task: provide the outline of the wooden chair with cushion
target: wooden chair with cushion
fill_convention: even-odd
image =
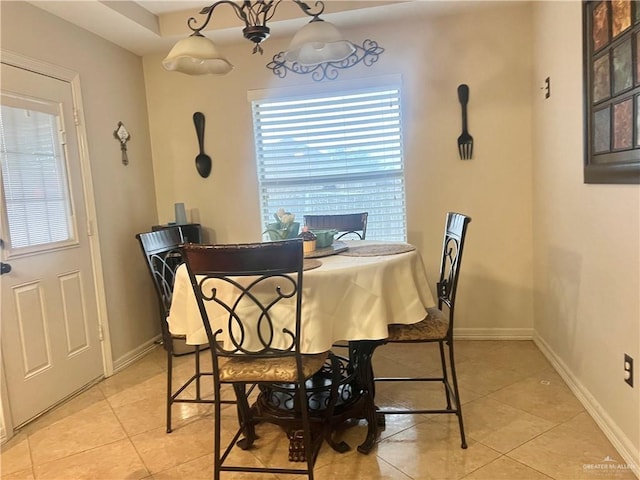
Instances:
[[[362,213],[327,215],[304,215],[304,224],[310,229],[334,229],[338,231],[336,240],[349,236],[349,238],[356,238],[364,240],[366,235],[368,211]]]
[[[446,401],[446,407],[437,409],[413,408],[401,409],[380,407],[379,413],[386,414],[455,414],[458,419],[462,448],[467,448],[454,359],[454,340],[453,336],[454,316],[458,281],[467,226],[472,219],[459,213],[451,212],[447,214],[439,279],[437,283],[437,307],[427,309],[427,315],[421,322],[409,325],[393,324],[389,326],[389,336],[383,343],[439,343],[442,376],[434,377],[375,377],[374,382],[442,382]],[[448,348],[448,362],[445,353],[445,344]]]
[[[215,398],[220,399],[222,385],[232,385],[238,402],[239,428],[224,450],[221,441],[222,422],[230,417],[221,416],[221,402],[216,402],[214,408],[214,478],[219,480],[221,472],[240,472],[306,475],[313,480],[313,466],[323,438],[330,438],[330,419],[338,397],[337,390],[339,374],[335,357],[329,352],[314,354],[304,354],[300,351],[303,268],[303,249],[301,238],[285,241],[231,245],[185,245],[184,255],[191,283],[211,348]],[[234,445],[248,450],[257,438],[254,427],[258,422],[274,420],[256,407],[250,408],[246,390],[248,383],[267,388],[285,384],[293,387],[291,422],[298,422],[301,433],[296,430],[304,445],[304,458],[297,459],[306,462],[306,468],[252,467],[245,465],[229,465],[228,457]],[[324,367],[329,358],[333,375],[333,385],[328,406],[323,415],[310,416],[305,382]],[[319,428],[323,434],[315,435]]]
[[[184,340],[184,336],[173,335],[169,330],[167,319],[171,304],[176,269],[182,262],[182,252],[183,238],[180,229],[174,228],[155,231],[142,233],[136,235],[145,258],[157,295],[159,305],[160,321],[162,336],[162,343],[167,355],[166,429],[167,433],[172,432],[172,404],[177,403],[213,403],[213,399],[203,399],[201,395],[201,377],[206,376],[211,376],[213,372],[202,372],[200,368],[200,353],[202,346],[195,345],[193,353],[194,357],[194,372],[188,380],[175,389],[173,385],[173,372],[174,340]],[[195,387],[195,393],[191,396],[185,391],[192,383]]]

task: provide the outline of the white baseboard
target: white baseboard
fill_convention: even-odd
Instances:
[[[532,328],[454,328],[454,337],[458,340],[532,340],[534,332]]]
[[[544,340],[536,334],[534,334],[533,341],[549,361],[590,415],[594,420],[617,451],[623,458],[626,464],[632,467],[632,471],[636,477],[640,478],[640,454],[631,441],[605,411],[596,399],[591,394],[571,372],[562,360],[558,357]]]
[[[113,362],[113,372],[114,374],[122,370],[147,354],[152,350],[158,346],[158,342],[162,339],[161,335],[158,336],[146,342],[135,349],[122,356]]]

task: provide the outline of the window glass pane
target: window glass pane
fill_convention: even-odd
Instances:
[[[610,127],[611,129],[610,111],[608,107],[595,112],[594,117],[594,143],[593,148],[595,153],[602,153],[610,150]]]
[[[59,138],[58,116],[49,112],[27,109],[3,104],[0,113],[0,137],[3,191],[11,248],[16,249],[71,240],[70,214],[65,163]]]
[[[633,136],[633,102],[632,97],[614,105],[614,129],[613,133],[614,147],[616,149],[622,149],[631,148]]]
[[[633,73],[632,66],[632,57],[631,38],[613,49],[613,64],[614,86],[614,94],[617,94],[624,90],[629,89],[632,85],[632,77]]]
[[[594,78],[593,83],[593,103],[597,103],[602,100],[608,98],[610,95],[610,83],[609,60],[609,54],[607,53],[595,60],[593,66],[594,70],[593,74]]]
[[[368,212],[367,239],[406,240],[404,174],[399,86],[393,85],[346,92],[291,98],[257,100],[253,102],[254,129],[256,153],[260,189],[263,227],[273,220],[273,214],[280,208],[295,214],[296,220],[302,223],[304,214],[330,214]]]
[[[614,0],[611,2],[612,10],[612,32],[614,37],[618,35],[625,30],[631,25],[631,4],[629,0]]]
[[[596,51],[608,43],[609,37],[609,27],[607,3],[603,2],[593,9],[593,51]]]

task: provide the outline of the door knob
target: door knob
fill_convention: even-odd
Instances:
[[[11,271],[11,265],[7,263],[0,262],[0,275],[8,273]]]

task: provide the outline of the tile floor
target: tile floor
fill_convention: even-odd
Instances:
[[[356,425],[340,433],[352,447],[351,451],[340,455],[324,445],[316,463],[316,478],[320,480],[383,479],[450,479],[479,480],[517,479],[527,480],[558,479],[577,480],[636,479],[623,460],[533,343],[529,341],[458,341],[456,354],[469,449],[461,450],[457,423],[454,416],[388,416],[378,446],[368,455],[361,455],[355,448],[364,438],[366,426]],[[158,348],[139,361],[28,425],[1,449],[1,480],[27,479],[54,480],[210,479],[212,475],[212,423],[211,406],[182,404],[174,407],[174,432],[166,435],[164,425],[165,358],[163,349]],[[375,370],[383,374],[396,367],[408,373],[422,367],[432,370],[437,361],[436,350],[424,345],[399,346],[390,345],[377,349],[374,359]],[[234,450],[232,454],[238,461],[259,465],[264,462],[287,464],[288,442],[280,428],[266,424],[258,426],[257,448],[249,451]],[[398,405],[434,399],[436,391],[382,384],[377,389],[377,404]],[[175,374],[184,378],[192,367],[190,357],[179,357]],[[223,474],[223,479],[251,478],[255,479],[298,478],[289,476]],[[229,405],[224,412],[230,417],[235,415],[235,408]],[[419,348],[428,349],[421,356],[417,352]]]

